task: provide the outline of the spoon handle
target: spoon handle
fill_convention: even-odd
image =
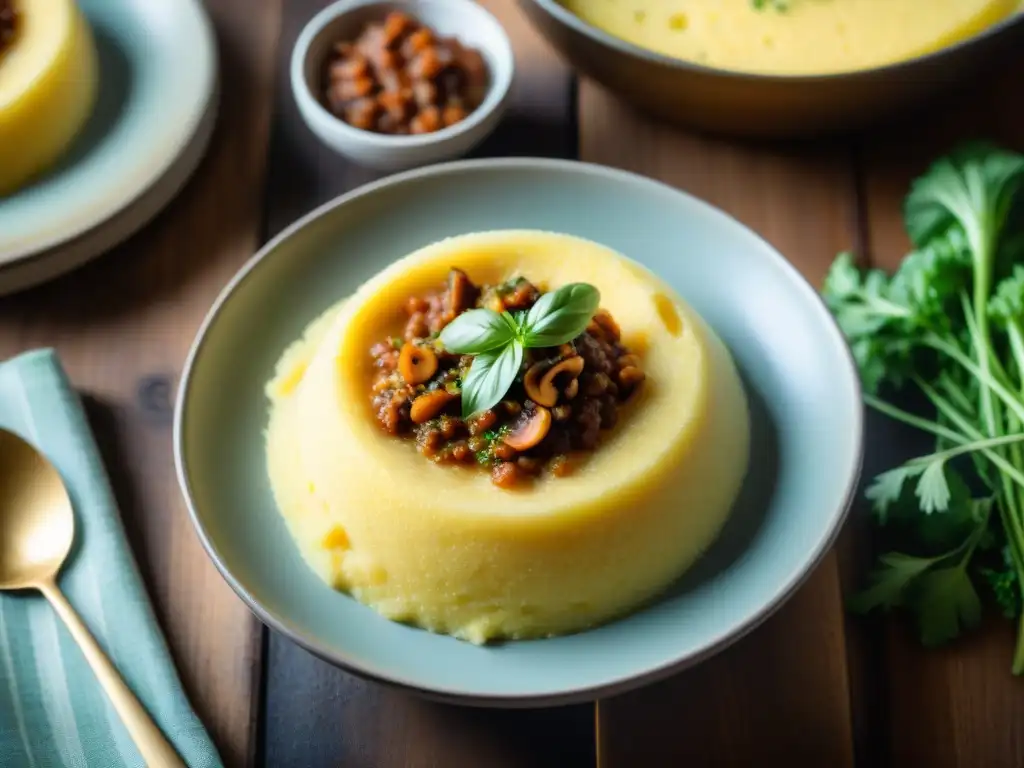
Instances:
[[[78,644],[134,741],[148,768],[188,768],[147,713],[144,707],[128,687],[118,672],[99,646],[74,609],[53,580],[39,585],[39,589],[52,605]]]

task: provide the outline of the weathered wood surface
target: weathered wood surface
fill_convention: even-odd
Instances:
[[[779,764],[842,767],[1014,768],[1024,765],[1024,690],[1009,673],[1014,628],[997,620],[976,637],[940,652],[923,652],[901,622],[852,620],[843,610],[843,596],[858,584],[871,541],[859,506],[840,542],[787,605],[757,630],[707,663],[654,686],[599,703],[594,705],[535,711],[477,710],[434,704],[344,674],[258,626],[207,561],[186,517],[173,476],[170,425],[172,397],[189,343],[216,293],[260,243],[317,205],[376,176],[341,160],[311,137],[299,118],[284,74],[297,31],[327,0],[206,0],[219,30],[225,83],[220,124],[207,160],[179,198],[139,235],[99,261],[50,285],[0,301],[0,358],[34,346],[55,346],[88,403],[138,558],[189,694],[231,766],[396,768],[400,766],[605,766],[738,766]],[[816,284],[838,250],[854,247],[866,263],[892,268],[906,248],[898,205],[910,179],[958,139],[988,136],[1024,151],[1024,108],[1019,100],[1024,61],[1019,59],[922,114],[864,135],[815,144],[761,144],[717,139],[651,122],[587,81],[580,82],[539,38],[510,0],[485,0],[511,34],[519,73],[509,118],[475,156],[530,155],[569,157],[620,167],[658,178],[716,204],[766,237]],[[865,472],[871,474],[894,461],[911,439],[903,430],[872,416]]]

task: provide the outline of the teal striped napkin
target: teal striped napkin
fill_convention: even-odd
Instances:
[[[212,742],[187,701],[149,603],[80,402],[52,350],[30,352],[0,365],[0,426],[16,432],[43,450],[63,475],[76,510],[77,546],[60,579],[63,590],[131,687],[191,768],[220,768],[221,762]],[[143,768],[143,761],[74,642],[45,600],[37,594],[0,595],[0,768]]]

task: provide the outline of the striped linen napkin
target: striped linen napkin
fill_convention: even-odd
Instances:
[[[52,350],[30,352],[0,365],[0,426],[17,433],[44,451],[63,475],[76,511],[76,547],[59,580],[68,598],[129,684],[190,768],[218,768],[222,766],[214,745],[188,703],[140,579],[109,485],[80,403]],[[53,610],[39,594],[0,594],[0,768],[141,768],[145,765],[85,660]]]

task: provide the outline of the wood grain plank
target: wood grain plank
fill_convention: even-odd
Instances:
[[[829,555],[789,603],[759,629],[713,659],[663,683],[599,703],[599,757],[604,768],[656,765],[748,766],[773,764],[853,766],[852,707],[838,563],[835,555]],[[855,244],[858,220],[850,154],[844,145],[763,146],[729,143],[697,136],[649,121],[628,109],[589,81],[580,88],[581,158],[631,170],[668,182],[723,208],[765,236],[817,285],[837,251]]]
[[[52,284],[0,302],[0,358],[35,346],[55,346],[74,383],[87,395],[87,403],[139,565],[191,700],[229,766],[251,766],[254,750],[254,691],[259,671],[259,636],[254,619],[213,568],[193,531],[174,477],[171,441],[173,390],[195,331],[220,288],[256,247],[259,239],[273,69],[265,54],[274,49],[279,21],[277,0],[209,0],[220,40],[224,87],[221,118],[207,159],[176,201],[143,232],[97,262]]]
[[[989,768],[1024,765],[1024,683],[1010,675],[1015,626],[994,616],[980,632],[941,651],[924,651],[904,621],[890,621],[887,642],[887,687],[891,724],[888,737],[892,766],[928,766],[932,768]],[[911,180],[925,170],[928,164],[961,141],[981,138],[994,140],[1016,150],[1024,152],[1024,107],[1020,99],[1020,84],[1024,75],[1024,57],[1017,56],[960,92],[949,94],[942,104],[865,138],[862,148],[870,261],[877,266],[893,269],[910,246],[902,227],[901,204]],[[887,429],[901,445],[923,447],[913,434],[889,423]]]
[[[590,766],[594,763],[593,706],[531,711],[478,710],[437,704],[349,675],[315,658],[275,633],[269,634],[262,763],[271,768],[316,768],[340,765],[353,768],[437,766],[460,768],[519,766],[526,768]],[[291,0],[286,7],[278,66],[278,80],[267,216],[267,235],[272,235],[315,206],[377,176],[373,172],[353,166],[319,144],[301,122],[287,84],[286,71],[288,53],[302,26],[322,4],[322,0]],[[513,42],[518,68],[510,111],[500,128],[474,155],[539,155],[572,156],[575,146],[571,76],[508,1],[494,0],[485,3],[504,25]]]

